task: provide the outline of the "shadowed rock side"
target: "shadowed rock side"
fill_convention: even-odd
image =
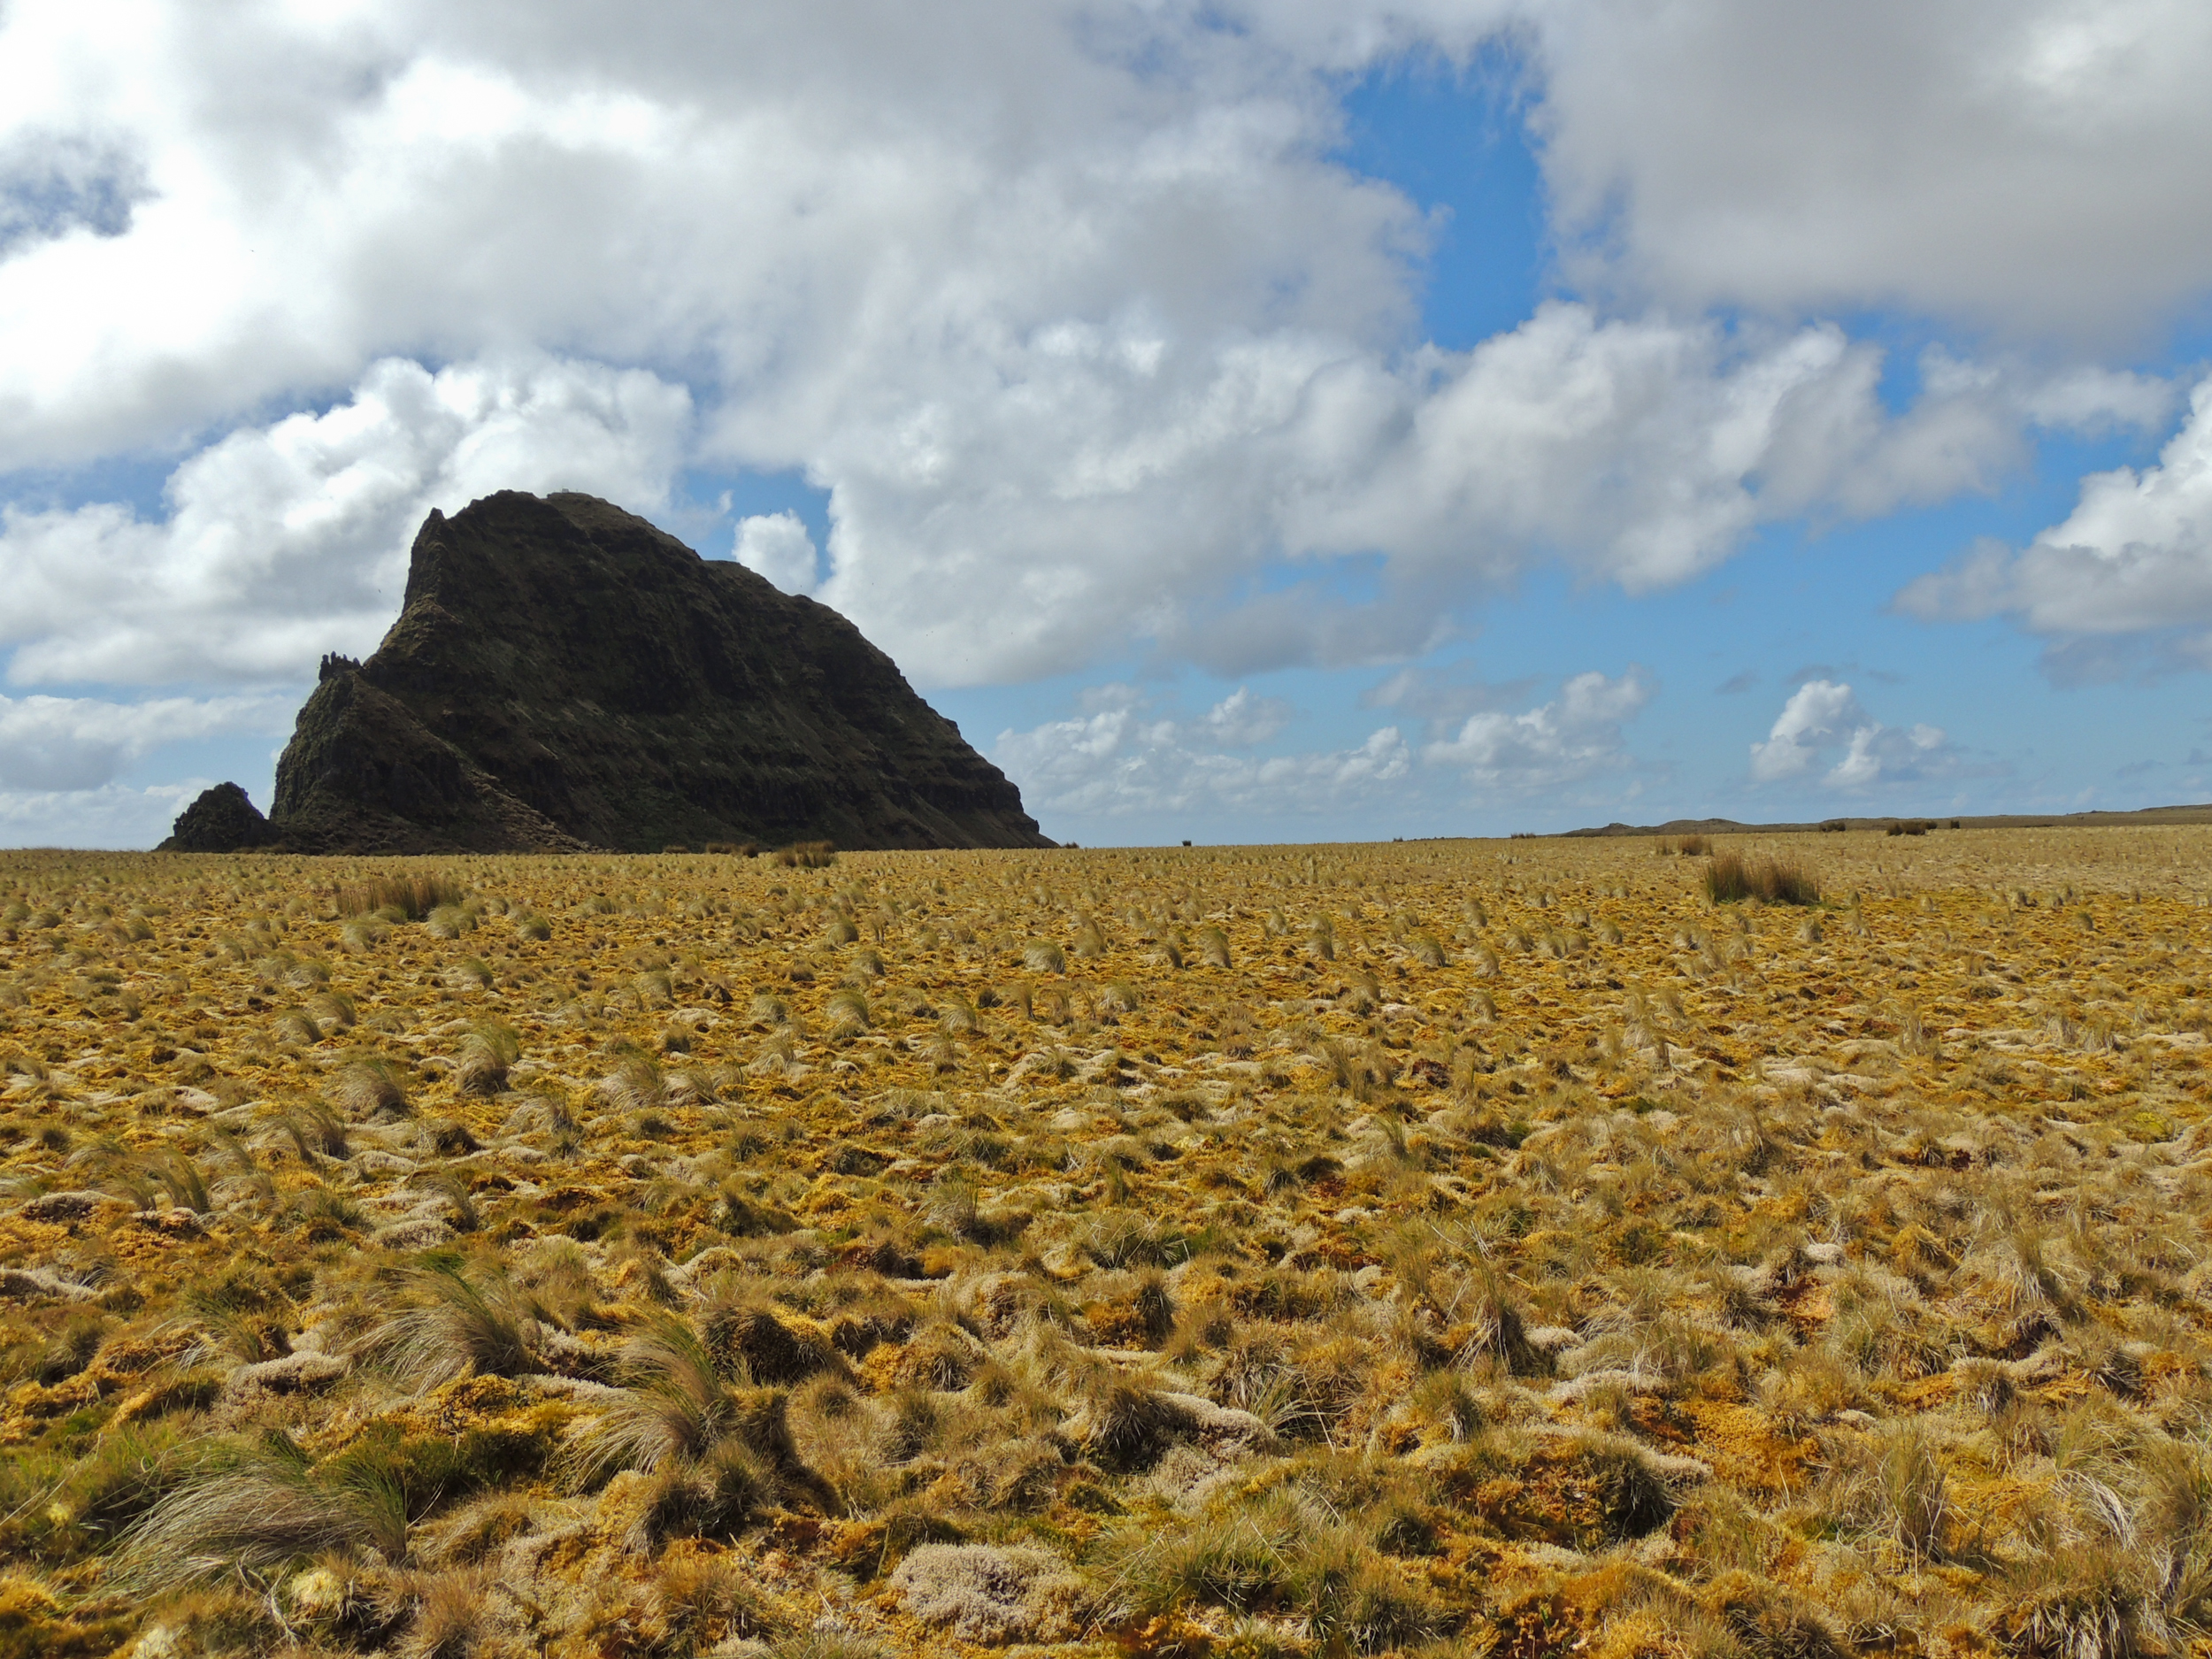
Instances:
[[[588,846],[655,852],[672,843],[823,839],[848,848],[1048,847],[1012,784],[912,691],[891,660],[833,610],[786,594],[735,563],[709,562],[644,520],[591,496],[500,492],[448,518],[434,511],[416,537],[402,615],[365,664],[328,657],[279,764],[271,825],[292,851],[416,853],[457,850],[563,850]]]
[[[297,851],[404,853],[452,850],[575,850],[588,844],[519,799],[457,743],[427,729],[408,702],[378,688],[361,665],[336,657],[326,659],[319,685],[303,709],[278,768],[274,817],[287,847]],[[465,734],[469,716],[465,706],[449,709],[448,726]]]

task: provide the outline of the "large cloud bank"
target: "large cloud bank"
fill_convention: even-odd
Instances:
[[[2001,257],[1993,226],[2114,254],[2116,220],[2201,272],[2200,193],[2082,198],[2006,156],[2022,132],[2089,169],[2123,155],[2170,173],[2168,145],[2208,119],[2170,65],[2203,44],[2185,14],[1965,5],[1855,13],[1845,55],[1819,16],[1720,4],[1656,13],[1594,5],[1198,9],[1064,5],[656,7],[649,21],[580,4],[234,11],[142,4],[123,28],[97,8],[22,0],[0,26],[0,451],[15,465],[65,465],[219,428],[274,401],[336,388],[346,429],[246,424],[245,449],[348,449],[257,474],[216,446],[172,483],[175,523],[145,527],[111,506],[11,521],[0,553],[10,570],[78,564],[77,603],[152,559],[164,602],[272,613],[199,672],[276,675],[364,626],[363,571],[390,557],[410,518],[490,480],[599,487],[651,506],[687,459],[806,472],[833,493],[825,599],[850,611],[926,684],[1015,679],[1084,664],[1146,637],[1226,670],[1399,655],[1426,641],[1436,610],[1544,555],[1638,589],[1709,569],[1763,521],[1810,512],[1867,514],[1978,486],[2013,458],[2025,422],[2154,415],[2156,388],[2111,377],[2053,402],[2047,373],[1935,367],[1916,405],[1893,417],[1877,396],[1880,354],[1801,313],[1896,294],[1941,305],[1973,248],[1993,316],[2036,319],[1986,284],[2043,242]],[[1330,77],[1413,49],[1463,53],[1504,30],[1528,53],[1549,168],[1571,215],[1617,200],[1609,270],[1627,311],[1560,302],[1468,354],[1418,347],[1405,263],[1425,233],[1409,202],[1328,159],[1338,120]],[[1244,616],[1224,596],[1262,560],[1383,553],[1389,592],[1359,628],[1293,600]],[[39,604],[16,627],[18,681],[183,669],[127,621],[102,641]],[[1860,183],[1820,192],[1812,225],[1795,184],[1842,128],[1885,134]],[[2082,102],[2148,52],[2159,68],[2101,128],[2081,129]],[[2035,289],[2093,333],[2109,282],[2050,283]],[[1703,307],[1748,296],[1776,320],[1723,330]],[[1717,223],[1748,252],[1700,265]],[[2005,181],[2037,181],[2036,213],[2009,211]],[[2014,124],[1962,146],[1993,103]],[[1951,226],[1952,255],[1929,251],[1927,224]],[[194,515],[221,517],[230,545],[213,546]],[[1779,73],[1731,74],[1747,51]]]
[[[1586,0],[1296,4],[660,4],[641,12],[560,0],[241,8],[19,0],[0,13],[0,469],[18,484],[0,524],[9,678],[20,687],[140,684],[211,695],[300,679],[321,650],[373,643],[419,516],[495,486],[589,488],[649,511],[677,498],[687,467],[800,472],[830,495],[826,542],[776,512],[749,518],[727,550],[849,612],[926,687],[1021,680],[1142,651],[1224,673],[1402,659],[1435,644],[1480,596],[1542,559],[1640,593],[1707,572],[1776,519],[1868,517],[1990,486],[2039,428],[2162,421],[2170,388],[2095,365],[2093,352],[2190,304],[2212,266],[2212,208],[2193,172],[2212,135],[2212,26],[2200,6],[1886,0],[1844,13],[1725,0],[1659,8]],[[1524,72],[1571,293],[1467,352],[1422,342],[1417,273],[1431,226],[1402,195],[1335,160],[1346,78],[1427,56],[1454,62],[1502,42]],[[1885,400],[1883,351],[1824,319],[1885,304],[1963,322],[1981,343],[1974,360],[1930,350],[1909,407]],[[69,482],[93,464],[155,455],[174,468],[157,514]],[[1373,596],[1347,607],[1324,577],[1341,557],[1376,561]],[[2001,603],[2032,612],[2039,588],[2008,566]]]

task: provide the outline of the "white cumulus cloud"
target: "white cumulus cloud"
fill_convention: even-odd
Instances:
[[[1942,729],[1923,723],[1901,729],[1883,725],[1866,712],[1849,684],[1817,679],[1803,683],[1788,699],[1764,741],[1750,745],[1752,779],[1758,783],[1775,783],[1800,778],[1825,766],[1820,780],[1832,789],[1861,790],[1880,784],[1921,781],[1954,772],[1959,759]]]
[[[1947,569],[1917,579],[1897,595],[1897,608],[1928,620],[1962,619],[2002,613],[2014,614],[2027,629],[2064,644],[2094,638],[2204,629],[2212,623],[2212,380],[2206,380],[2191,395],[2189,412],[2153,466],[2098,472],[2084,480],[2075,509],[2064,521],[2043,530],[2017,552],[1993,541],[1978,544]],[[2200,633],[2184,648],[2212,658],[2212,649]]]
[[[1923,400],[1901,417],[1887,413],[1878,393],[1882,355],[1826,325],[1766,334],[1669,319],[1607,319],[1588,305],[1561,302],[1471,350],[1389,361],[1345,338],[1300,333],[1167,357],[1141,373],[1100,340],[1081,352],[1007,359],[1010,396],[930,410],[926,465],[915,464],[910,415],[896,407],[841,425],[810,465],[835,489],[841,512],[822,598],[846,611],[926,682],[1010,680],[1067,670],[1147,638],[1218,673],[1405,658],[1448,638],[1450,612],[1545,556],[1638,592],[1683,581],[1720,564],[1762,524],[1809,513],[1865,516],[1984,486],[2019,457],[2024,384],[2001,374],[1933,376]],[[1294,588],[1227,605],[1213,596],[1274,556],[1318,559],[1380,550],[1386,557],[1382,600],[1350,608],[1321,588]],[[1080,422],[1057,431],[1038,411],[1080,410]]]
[[[293,681],[310,675],[323,651],[370,649],[397,614],[411,534],[432,506],[450,511],[495,488],[580,488],[643,507],[664,500],[691,426],[689,394],[647,373],[531,356],[455,365],[433,374],[411,361],[377,363],[343,403],[235,432],[181,464],[166,483],[167,518],[147,522],[125,507],[102,503],[68,510],[0,509],[0,563],[10,596],[0,611],[0,646],[14,645],[10,677],[19,682]]]
[[[1567,679],[1556,699],[1517,714],[1488,710],[1471,714],[1453,736],[1426,744],[1422,754],[1430,763],[1463,768],[1471,780],[1486,788],[1524,792],[1553,789],[1624,767],[1631,763],[1621,726],[1651,702],[1657,687],[1644,671],[1632,667],[1616,679],[1591,671]]]
[[[1154,716],[1145,697],[1128,687],[1106,687],[1090,694],[1091,711],[1021,732],[1001,733],[992,756],[1020,787],[1033,812],[1113,818],[1166,811],[1231,813],[1246,818],[1307,817],[1340,812],[1360,791],[1397,783],[1411,770],[1411,751],[1396,726],[1380,727],[1357,746],[1340,750],[1261,757],[1233,752],[1263,742],[1280,730],[1286,711],[1271,699],[1255,698],[1243,687],[1194,721]]]
[[[1247,748],[1267,742],[1287,726],[1295,712],[1285,700],[1255,695],[1248,687],[1241,687],[1209,710],[1199,726],[1210,741],[1225,749]]]
[[[818,552],[810,532],[795,512],[786,511],[773,514],[748,516],[739,521],[734,536],[734,559],[789,594],[810,593],[818,578]]]
[[[2155,328],[2203,296],[2212,264],[2212,200],[2191,180],[2196,159],[2212,150],[2212,105],[2201,95],[2212,65],[2212,11],[2190,0],[1863,0],[1850,6],[1778,5],[1760,0],[1649,6],[1629,0],[1560,0],[1525,7],[1540,58],[1546,173],[1569,234],[1590,233],[1578,268],[1586,278],[1696,305],[1738,304],[1784,313],[1896,305],[2040,338],[2107,341]]]
[[[2018,457],[2024,424],[2137,418],[2159,388],[2104,372],[1925,365],[1921,402],[1893,416],[1879,397],[1880,352],[1802,316],[1816,295],[1878,304],[1913,273],[1870,265],[1839,289],[1787,274],[1839,270],[1825,227],[1806,255],[1791,227],[1840,194],[1866,214],[1962,184],[2001,210],[1993,140],[1947,167],[1931,139],[1984,116],[1960,54],[1982,39],[1992,84],[2048,101],[2066,27],[2089,27],[2100,74],[2145,75],[2121,151],[2085,130],[2066,152],[2106,171],[2119,152],[2162,178],[2140,135],[2195,130],[2188,19],[2145,12],[2125,31],[2056,4],[1855,9],[1844,58],[1817,10],[1516,3],[1227,8],[964,0],[949,7],[665,4],[651,19],[566,3],[231,10],[145,0],[119,28],[96,6],[19,0],[1,15],[0,465],[64,466],[145,445],[180,445],[347,386],[396,427],[349,474],[342,526],[280,522],[297,490],[238,494],[240,534],[264,541],[296,602],[201,631],[223,643],[179,654],[143,627],[91,641],[42,602],[12,626],[19,679],[110,672],[271,673],[336,635],[358,643],[420,503],[455,494],[438,457],[486,487],[572,483],[650,508],[686,463],[805,472],[833,499],[818,587],[926,685],[977,684],[1064,672],[1145,643],[1229,677],[1280,665],[1402,660],[1450,636],[1453,612],[1540,557],[1640,591],[1707,571],[1778,518],[1871,514],[1983,486]],[[1556,303],[1470,352],[1420,349],[1414,271],[1430,227],[1402,194],[1336,164],[1341,79],[1401,53],[1524,43],[1541,152],[1569,206],[1620,199],[1622,270],[1650,271],[1655,303]],[[72,614],[132,605],[127,569],[210,596],[175,550],[203,540],[187,498],[158,526],[110,504],[21,526],[0,563],[37,589],[54,559],[81,565]],[[514,379],[649,377],[628,410],[509,426],[509,442],[464,465],[439,409],[449,376]],[[1383,597],[1348,607],[1321,587],[1233,599],[1269,561],[1380,553]],[[1684,263],[1720,221],[1738,244],[1780,250],[1750,269],[1774,316],[1724,329],[1704,308],[1740,292]],[[1869,189],[1840,127],[1918,147]],[[1730,73],[1749,39],[1764,42],[1793,97]],[[435,365],[438,396],[387,396],[395,363]],[[1867,55],[1909,78],[1914,122],[1900,124]],[[2039,238],[2055,219],[2039,172],[2033,209],[2005,209]],[[2162,224],[2202,219],[2188,180]],[[284,424],[238,430],[266,447]]]

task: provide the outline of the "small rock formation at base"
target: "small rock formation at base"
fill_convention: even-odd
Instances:
[[[189,852],[227,852],[263,848],[276,841],[276,832],[238,783],[226,781],[204,791],[175,819],[173,833],[156,850]]]
[[[294,852],[411,854],[466,851],[661,850],[672,845],[826,841],[844,848],[1049,847],[1010,782],[910,688],[892,661],[839,614],[729,561],[708,561],[645,520],[587,495],[505,492],[480,499],[450,518],[433,511],[417,534],[401,616],[366,662],[328,656],[280,762],[265,840],[214,847],[180,819],[173,849],[216,851],[269,843]]]

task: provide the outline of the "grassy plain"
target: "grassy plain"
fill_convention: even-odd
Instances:
[[[1635,839],[1240,849],[841,856],[824,869],[725,856],[366,862],[38,854],[0,856],[0,1656],[256,1653],[861,1655],[1025,1647],[1172,1654],[1756,1655],[2184,1652],[2212,1635],[2211,830],[1811,834],[1730,846],[1816,878],[1818,906],[1711,902],[1702,861]]]

